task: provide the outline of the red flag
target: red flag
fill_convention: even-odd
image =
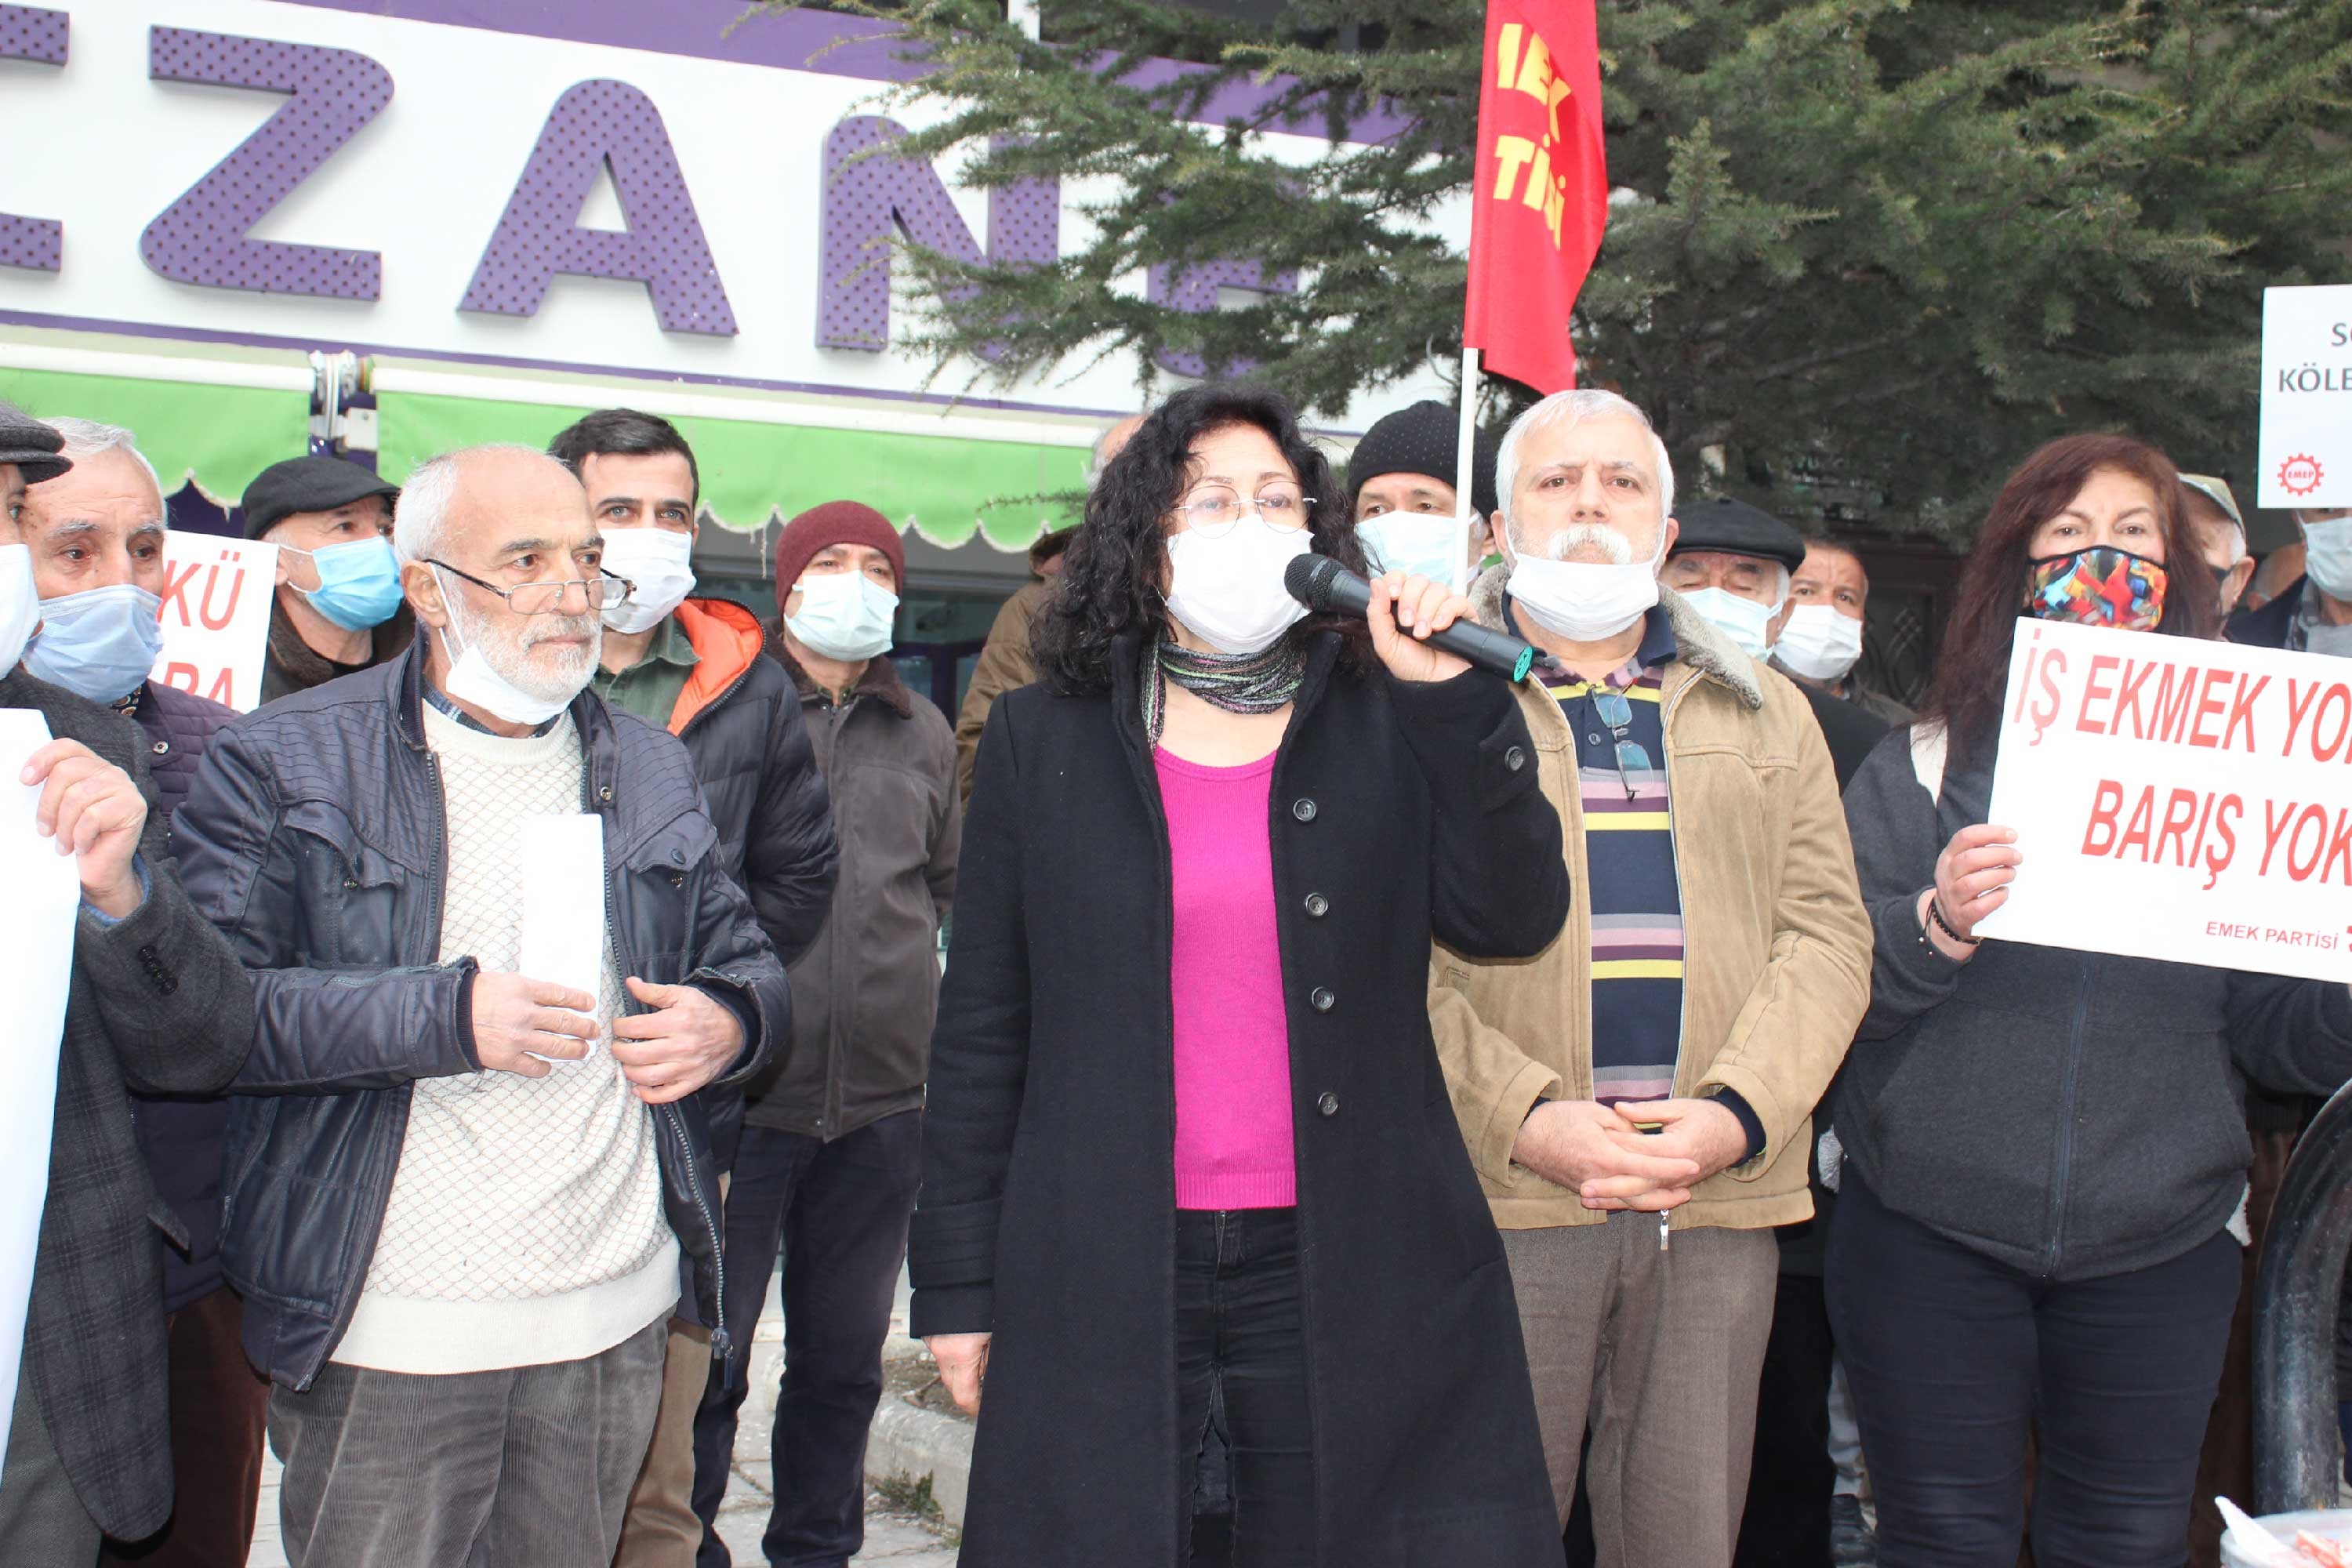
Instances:
[[[1608,203],[1594,0],[1489,0],[1474,174],[1465,344],[1481,350],[1485,367],[1548,394],[1575,385],[1576,359],[1569,331],[1571,309],[1602,239]]]

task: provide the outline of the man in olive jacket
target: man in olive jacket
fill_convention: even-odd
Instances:
[[[782,1251],[786,1364],[772,1434],[775,1502],[762,1544],[772,1563],[844,1563],[862,1546],[865,1443],[882,1387],[881,1358],[919,1179],[924,1089],[939,984],[937,937],[952,899],[962,819],[952,733],[943,714],[901,682],[887,653],[906,561],[898,531],[875,509],[844,500],[796,516],[778,539],[775,582],[781,613],[769,652],[793,682],[833,805],[842,860],[830,918],[814,944],[788,968],[795,999],[792,1046],[751,1086],[727,1206],[728,1331],[748,1342]],[[724,1492],[749,1369],[740,1363],[709,1387],[696,1422],[696,1510],[705,1523],[701,1568],[722,1568],[730,1560],[713,1526]]]
[[[1640,410],[1612,393],[1556,394],[1525,413],[1506,436],[1498,464],[1507,565],[1483,575],[1471,595],[1482,621],[1533,640],[1548,658],[1517,693],[1539,758],[1541,785],[1559,814],[1574,898],[1567,928],[1528,963],[1485,963],[1438,946],[1432,963],[1432,1025],[1465,1139],[1507,1246],[1558,1508],[1566,1519],[1589,1426],[1596,1545],[1602,1568],[1726,1568],[1734,1550],[1747,1483],[1759,1373],[1773,1314],[1778,1251],[1771,1227],[1807,1218],[1811,1113],[1842,1060],[1868,998],[1871,945],[1830,756],[1803,697],[1654,581],[1676,536],[1667,454]]]
[[[838,858],[825,783],[814,761],[793,682],[764,652],[765,630],[751,612],[724,598],[694,596],[693,548],[698,534],[698,469],[691,447],[669,421],[631,408],[593,412],[556,436],[549,450],[581,478],[605,548],[604,567],[632,582],[630,597],[604,611],[600,668],[591,685],[608,705],[678,736],[693,762],[719,841],[719,861],[746,891],[780,960],[788,965],[811,945],[829,914]],[[692,1508],[694,1420],[710,1380],[709,1331],[682,1318],[672,1321],[656,1432],[632,1494],[614,1568],[684,1568],[699,1550],[705,1529]],[[730,1169],[742,1119],[740,1091],[709,1091],[714,1153],[722,1173]]]
[[[16,522],[26,485],[66,471],[58,434],[0,403],[0,707],[39,711],[53,737],[32,759],[50,833],[80,847],[75,863],[82,890],[58,1066],[51,1151],[16,1386],[0,1470],[0,1563],[92,1563],[103,1534],[139,1540],[163,1528],[173,1508],[164,1322],[161,1301],[162,1240],[182,1227],[154,1190],[135,1142],[128,1092],[206,1093],[232,1078],[251,1037],[252,988],[227,945],[191,905],[175,879],[137,727],[121,716],[37,679],[17,666],[22,634],[37,614]]]

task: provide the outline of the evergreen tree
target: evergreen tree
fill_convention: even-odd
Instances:
[[[2184,465],[2252,482],[2262,288],[2345,279],[2352,176],[2352,0],[2138,0],[2120,5],[2073,0],[1602,0],[1600,13],[1612,221],[1575,322],[1584,384],[1615,387],[1653,413],[1688,485],[1740,490],[1801,521],[1858,512],[1890,526],[1965,531],[2000,478],[2040,439],[2090,427],[2128,430],[2160,443]],[[1097,181],[1102,191],[1052,267],[973,266],[909,247],[927,310],[916,350],[1005,381],[1117,355],[1218,367],[1237,363],[1320,411],[1458,357],[1465,258],[1431,231],[1433,215],[1467,194],[1484,18],[1482,0],[1292,0],[1269,23],[1160,0],[1067,0],[1045,5],[1042,43],[1006,23],[999,0],[871,0],[847,7],[890,18],[937,69],[904,92],[940,102],[946,117],[901,145],[913,157],[970,156],[964,180],[985,186],[1039,174]],[[1136,280],[1145,268],[1234,261],[1297,277],[1296,290],[1202,314],[1154,303]],[[1379,146],[1334,145],[1305,166],[1281,162],[1247,133],[1278,127],[1326,136],[1382,104],[1408,111],[1409,127]],[[1247,124],[1195,122],[1220,87],[1278,71],[1292,83]],[[1171,81],[1137,73],[1155,55],[1208,63]],[[1496,387],[1485,415],[1505,418],[1527,394]]]

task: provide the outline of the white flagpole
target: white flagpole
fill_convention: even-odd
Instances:
[[[1456,483],[1457,495],[1454,563],[1456,592],[1467,595],[1472,577],[1472,564],[1468,556],[1471,531],[1475,438],[1480,374],[1480,350],[1465,346],[1462,355],[1460,383],[1461,390],[1457,438]]]

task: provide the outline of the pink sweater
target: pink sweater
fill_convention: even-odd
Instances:
[[[1290,1206],[1296,1202],[1290,1064],[1271,863],[1268,815],[1274,756],[1239,767],[1205,767],[1159,751],[1154,760],[1169,826],[1173,902],[1171,983],[1173,1007],[1174,1170],[1177,1207],[1184,1209],[1239,1209]]]

